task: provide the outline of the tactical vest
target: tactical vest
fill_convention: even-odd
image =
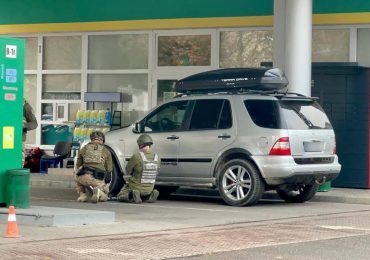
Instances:
[[[92,144],[87,144],[86,147],[86,152],[83,160],[85,164],[86,163],[103,164],[103,166],[105,162],[105,158],[102,155],[103,147],[102,145]]]
[[[140,152],[140,154],[143,164],[143,170],[141,178],[141,183],[144,184],[154,184],[156,179],[156,177],[158,174],[158,157],[156,153],[155,156],[153,160],[148,160],[145,156],[143,152]]]

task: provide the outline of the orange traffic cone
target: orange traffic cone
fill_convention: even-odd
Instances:
[[[17,238],[20,236],[18,230],[17,224],[16,221],[15,208],[14,206],[10,206],[8,212],[8,218],[6,232],[5,237],[10,238]]]

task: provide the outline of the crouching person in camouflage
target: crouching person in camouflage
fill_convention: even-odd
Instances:
[[[77,186],[77,191],[79,195],[77,200],[81,202],[86,202],[88,198],[87,194],[89,194],[88,190],[92,191],[91,202],[96,203],[100,201],[107,201],[108,197],[109,187],[105,182],[105,178],[107,174],[111,173],[112,169],[112,157],[110,151],[104,146],[105,138],[104,134],[99,131],[95,131],[90,134],[91,141],[86,145],[80,149],[77,160],[75,178]]]
[[[152,203],[156,201],[160,193],[154,188],[156,177],[159,171],[160,161],[157,154],[154,153],[151,148],[153,141],[151,137],[146,134],[144,134],[139,137],[137,141],[140,151],[132,156],[126,166],[126,173],[129,177],[128,181],[118,194],[117,199],[122,202],[126,202],[141,203],[142,201]]]

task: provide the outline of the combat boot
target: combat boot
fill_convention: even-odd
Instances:
[[[133,202],[137,204],[143,203],[142,202],[142,200],[140,195],[140,191],[136,190],[133,190],[132,192],[133,198]]]
[[[99,200],[100,202],[104,202],[108,200],[108,195],[104,192],[102,190]]]
[[[91,198],[91,202],[93,203],[97,203],[98,202],[102,192],[101,191],[98,187],[94,187],[93,190],[93,194]]]
[[[87,197],[86,193],[81,192],[80,194],[79,192],[79,196],[77,200],[77,201],[82,202],[86,202],[87,201]]]
[[[148,199],[149,200],[145,200],[147,201],[145,202],[152,203],[156,202],[159,195],[159,191],[155,189],[151,192],[151,193]]]
[[[123,202],[131,202],[130,197],[129,199],[130,192],[129,190],[123,189],[118,193],[117,197],[118,201]]]

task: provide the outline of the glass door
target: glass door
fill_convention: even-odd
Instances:
[[[175,79],[161,79],[157,80],[157,97],[156,104],[158,105],[176,96],[175,85],[175,84],[177,80]]]

